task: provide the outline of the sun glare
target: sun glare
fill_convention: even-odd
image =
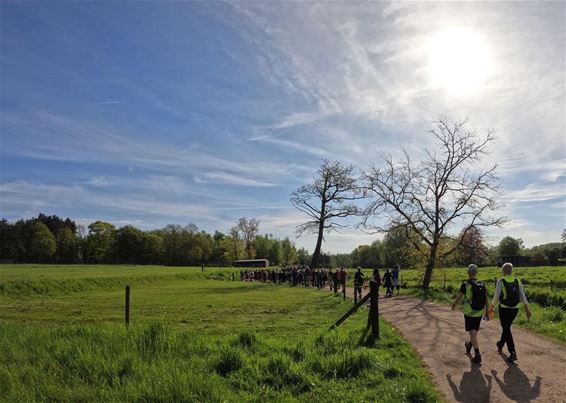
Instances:
[[[463,95],[475,93],[482,88],[492,71],[492,62],[489,47],[485,40],[479,33],[472,30],[454,28],[441,31],[432,35],[427,45],[428,65],[433,86],[444,89],[449,92]]]

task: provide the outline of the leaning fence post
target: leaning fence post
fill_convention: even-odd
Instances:
[[[370,301],[369,320],[371,324],[372,330],[372,336],[374,340],[379,339],[379,320],[378,287],[377,282],[372,280],[370,283]]]
[[[130,286],[126,284],[125,291],[125,325],[127,329],[129,327],[130,311]]]

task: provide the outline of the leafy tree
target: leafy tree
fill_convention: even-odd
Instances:
[[[331,256],[330,266],[334,267],[347,267],[358,266],[353,263],[353,259],[352,254],[342,253],[338,253],[340,254],[335,254]]]
[[[49,262],[56,252],[56,241],[54,236],[46,225],[40,221],[36,221],[33,225],[33,229],[29,252],[33,262],[42,263]]]
[[[422,288],[428,291],[434,268],[439,260],[455,251],[464,237],[460,237],[449,250],[439,251],[441,240],[448,235],[449,228],[456,223],[465,222],[464,232],[467,233],[472,228],[499,226],[505,222],[504,218],[494,216],[490,213],[498,208],[497,195],[500,183],[495,174],[495,165],[486,169],[478,164],[488,151],[488,146],[494,139],[491,130],[484,136],[480,136],[473,130],[466,130],[466,121],[451,123],[441,116],[431,132],[439,148],[433,150],[424,150],[425,158],[416,164],[405,151],[403,160],[397,162],[390,156],[385,156],[379,166],[374,166],[364,175],[366,192],[373,199],[367,208],[363,227],[373,230],[382,231],[392,227],[408,228],[418,236],[418,242],[413,242],[414,248],[426,256],[426,267]],[[385,229],[380,222],[384,217],[387,223]],[[373,222],[373,217],[379,217],[379,222]]]
[[[223,246],[223,242],[226,238],[225,234],[216,230],[212,237],[213,241],[213,246],[210,258],[210,262],[224,266],[227,261],[225,255],[225,250]]]
[[[0,219],[0,261],[13,261],[16,256],[16,236],[15,232],[16,230],[14,225],[10,223],[5,219]]]
[[[357,267],[370,268],[377,267],[381,266],[381,243],[377,240],[370,245],[359,245],[351,254],[351,262],[352,266]]]
[[[362,197],[354,175],[354,167],[344,165],[338,161],[332,162],[324,159],[312,183],[300,187],[291,194],[290,199],[294,207],[308,216],[308,221],[298,226],[297,231],[299,236],[306,233],[317,234],[317,242],[311,260],[310,268],[316,268],[319,263],[322,243],[325,233],[345,227],[339,220],[345,218],[359,214],[359,208],[351,202]]]
[[[139,263],[146,264],[162,264],[162,256],[164,252],[163,239],[159,232],[155,231],[155,232],[144,233],[142,240],[142,251],[140,255],[140,259]]]
[[[501,240],[499,244],[498,249],[500,256],[504,257],[508,257],[519,256],[520,252],[523,247],[523,243],[522,239],[518,239],[508,236]]]
[[[244,241],[245,248],[246,254],[247,259],[253,259],[255,256],[255,252],[253,246],[253,242],[258,233],[260,221],[254,218],[249,219],[246,217],[241,217],[238,221],[236,226]]]
[[[271,265],[279,265],[281,261],[281,257],[283,253],[282,248],[282,242],[278,240],[275,240],[272,244],[269,251],[268,258],[269,261]]]
[[[466,231],[462,231],[459,236],[462,239],[457,249],[456,253],[458,262],[465,265],[473,263],[482,264],[487,256],[487,249],[482,232],[477,228],[473,227]]]
[[[394,227],[385,234],[382,244],[382,262],[384,266],[391,267],[396,264],[399,264],[402,268],[409,267],[416,267],[421,261],[421,253],[415,248],[413,244],[419,241],[416,234],[412,233],[409,228],[399,227]],[[424,251],[424,246],[420,244],[420,249]]]
[[[304,265],[305,265],[310,262],[311,258],[311,257],[308,251],[304,248],[300,248],[297,252],[297,259],[299,264]]]
[[[86,244],[87,244],[87,254],[88,252],[87,261],[90,263],[108,263],[112,261],[112,252],[116,228],[113,224],[99,220],[90,224],[88,227],[89,231]]]
[[[47,215],[40,213],[37,218],[37,219],[45,224],[53,234],[57,234],[58,231],[63,228],[69,228],[75,235],[77,227],[74,221],[69,218],[63,219],[55,215]]]
[[[56,261],[59,263],[76,263],[78,260],[79,244],[79,240],[73,232],[72,229],[66,226],[63,226],[58,229],[55,236],[56,240]]]
[[[268,259],[272,245],[275,241],[271,239],[266,235],[264,236],[258,236],[254,239],[253,243],[253,247],[255,250],[255,257],[259,259]]]
[[[285,266],[291,265],[291,264],[295,263],[297,255],[296,253],[296,249],[293,243],[292,243],[287,236],[281,243],[281,263]]]
[[[141,263],[144,252],[143,248],[144,246],[144,232],[130,225],[128,225],[116,230],[114,237],[114,256],[117,262],[121,264],[132,264]]]
[[[231,263],[242,258],[245,254],[245,246],[243,240],[233,236],[231,236],[226,238],[221,241],[222,246],[225,252],[224,251],[225,260]]]

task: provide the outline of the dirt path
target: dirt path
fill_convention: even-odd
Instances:
[[[499,338],[501,329],[498,320],[488,322],[482,321],[479,336],[483,365],[472,364],[465,353],[464,342],[467,338],[462,311],[452,311],[450,307],[410,297],[401,296],[392,298],[380,298],[380,312],[385,319],[401,331],[404,336],[419,352],[441,390],[449,402],[505,402],[514,401],[524,403],[532,401],[549,402],[566,402],[566,348],[545,338],[513,326],[513,334],[519,359],[516,364],[508,364],[505,360],[507,356],[498,354],[495,344]],[[348,289],[349,296],[353,296],[353,289]]]

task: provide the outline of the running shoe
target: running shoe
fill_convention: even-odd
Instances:
[[[471,359],[472,363],[479,364],[481,364],[482,361],[481,356],[480,354],[477,354]]]
[[[508,358],[507,361],[512,363],[513,362],[518,360],[516,353],[517,352],[512,352]]]
[[[499,341],[496,343],[498,351],[499,352],[501,353],[503,349],[504,343],[503,343],[500,341]]]
[[[469,342],[467,341],[465,342],[466,354],[470,354],[472,348],[472,344]]]

